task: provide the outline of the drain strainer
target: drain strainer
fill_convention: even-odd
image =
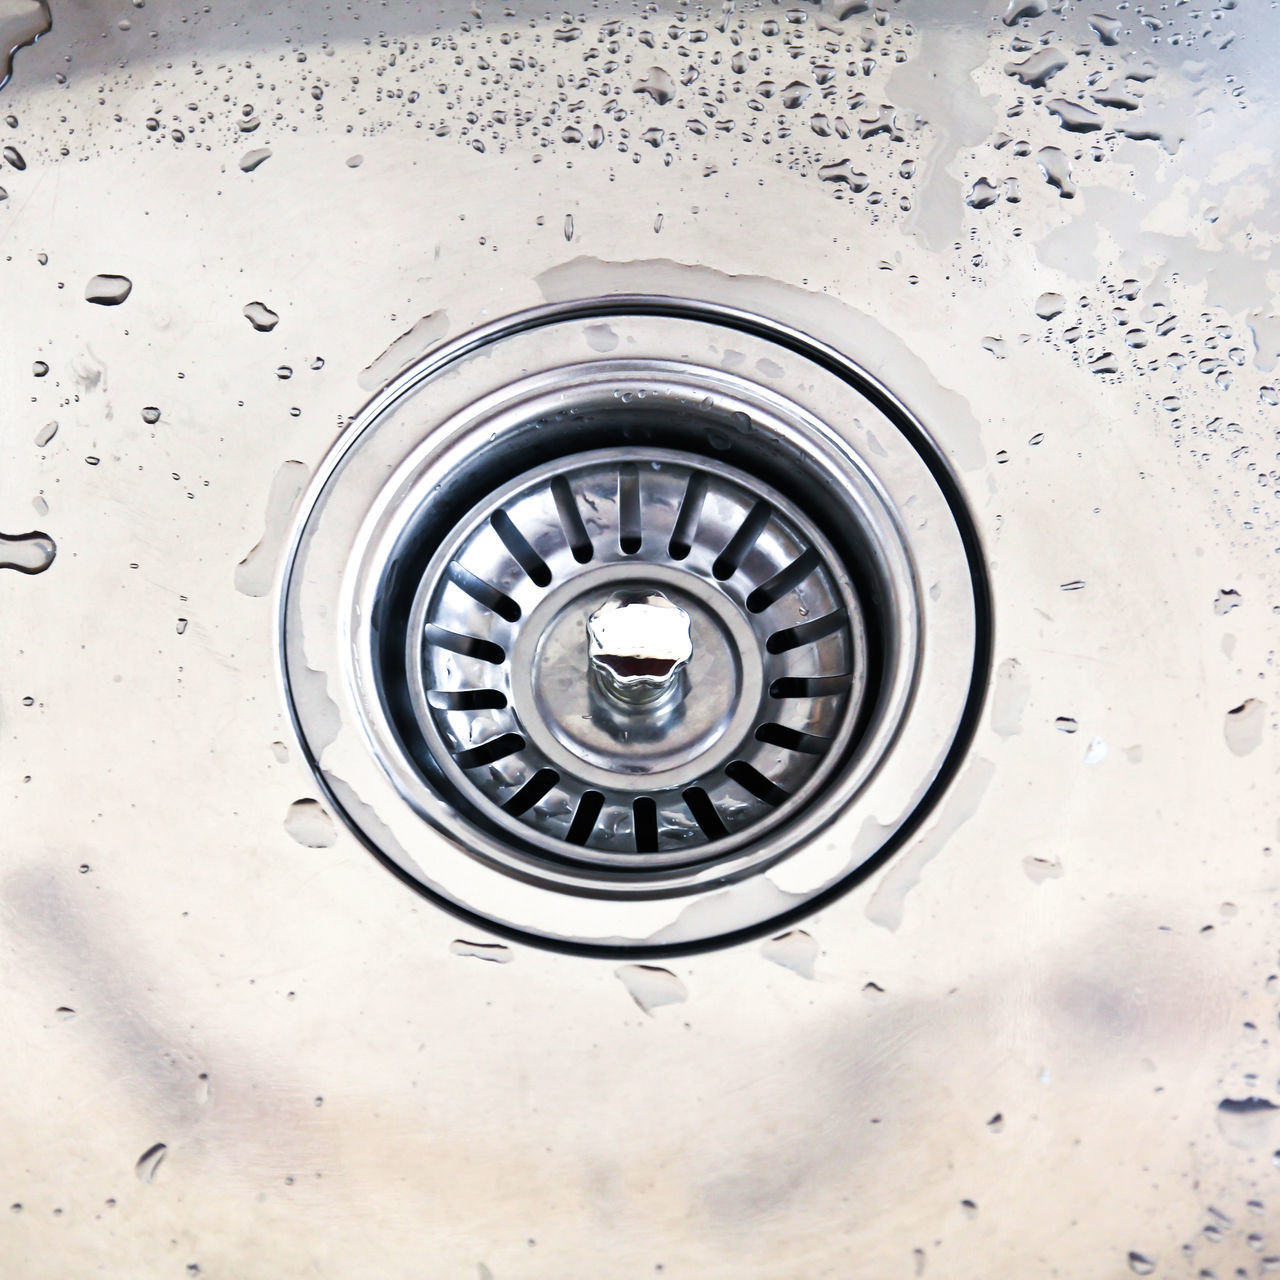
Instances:
[[[407,661],[414,710],[430,749],[458,791],[497,824],[548,851],[627,870],[705,856],[708,843],[739,835],[757,837],[804,802],[836,765],[852,728],[866,647],[858,601],[827,540],[783,495],[731,467],[660,449],[638,448],[576,456],[514,481],[483,506],[437,554],[422,580],[409,621]]]
[[[470,336],[434,355],[390,386],[348,431],[314,485],[296,537],[282,597],[283,670],[300,735],[334,804],[366,842],[420,888],[496,926],[562,945],[638,949],[686,946],[772,923],[846,882],[899,838],[954,759],[985,677],[984,585],[974,540],[948,474],[921,430],[858,370],[794,334],[747,316],[681,303],[631,297],[542,310]]]

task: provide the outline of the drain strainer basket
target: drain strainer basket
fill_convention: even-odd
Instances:
[[[702,944],[775,924],[855,879],[917,820],[960,752],[986,675],[985,587],[974,536],[946,466],[922,429],[880,388],[833,353],[755,317],[669,300],[622,298],[526,313],[440,350],[388,387],[347,431],[313,485],[296,532],[280,602],[283,672],[299,734],[332,801],[366,843],[420,889],[493,926],[560,946],[644,951]]]

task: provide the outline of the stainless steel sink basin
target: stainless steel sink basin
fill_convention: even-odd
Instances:
[[[0,461],[0,930],[7,1051],[0,1056],[0,1271],[17,1276],[761,1280],[831,1277],[1254,1277],[1280,1268],[1276,640],[1280,601],[1277,15],[1267,4],[621,3],[557,12],[519,4],[163,4],[0,0],[0,44],[13,52],[0,98],[3,457]]]

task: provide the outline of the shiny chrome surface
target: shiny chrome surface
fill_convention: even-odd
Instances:
[[[288,704],[318,779],[335,808],[370,847],[429,895],[517,936],[585,951],[661,954],[764,929],[849,884],[925,816],[962,756],[989,677],[985,573],[946,464],[906,409],[882,401],[865,372],[834,351],[765,318],[709,302],[618,294],[521,313],[439,347],[389,385],[342,434],[312,482],[294,527],[279,595],[281,664]],[[627,582],[678,592],[701,619],[705,660],[732,663],[741,675],[696,703],[688,738],[641,787],[618,764],[613,734],[596,725],[579,656],[586,617]],[[510,600],[505,619],[448,578],[454,562]],[[596,504],[596,531],[584,543],[562,514],[582,491]],[[504,707],[453,706],[451,698],[492,680]],[[815,550],[813,574],[774,598],[777,574]],[[636,838],[639,790],[656,802],[657,839]],[[704,476],[697,525],[681,521],[693,474]],[[849,675],[849,694],[808,682]],[[555,476],[570,484],[556,502]]]
[[[686,670],[694,652],[690,614],[657,589],[618,590],[588,616],[585,624],[589,676],[599,691],[621,710],[636,709],[653,715],[684,699]]]
[[[706,845],[778,817],[803,785],[812,796],[849,746],[866,679],[866,638],[859,605],[825,538],[764,482],[711,460],[629,444],[625,426],[611,448],[569,456],[515,480],[485,501],[434,554],[417,587],[406,635],[411,700],[429,752],[462,794],[479,792],[494,819],[521,837],[530,827],[553,838],[542,846],[563,857],[590,859],[598,850],[641,855],[604,860],[620,871],[639,871],[657,854],[656,864],[715,855]],[[637,612],[671,618],[670,635],[653,650],[627,642]],[[622,665],[659,662],[656,680]],[[555,428],[539,427],[544,448],[555,449]]]
[[[23,1279],[302,1276],[554,1280],[586,1275],[695,1280],[1265,1276],[1280,1253],[1276,1038],[1277,531],[1276,12],[1267,4],[736,6],[621,5],[570,13],[488,5],[57,5],[51,30],[16,54],[0,111],[2,164],[0,558],[0,575],[0,945],[5,1041],[0,1069],[0,1262]],[[893,422],[899,400],[935,440],[974,519],[992,586],[991,687],[962,760],[929,814],[845,892],[813,900],[766,934],[648,956],[565,954],[460,918],[380,866],[340,819],[293,730],[274,662],[278,589],[293,526],[361,407],[432,350],[529,308],[632,294],[697,300],[776,322],[856,364]],[[561,332],[534,356],[627,357],[620,337]],[[313,686],[339,688],[347,657],[317,642]],[[401,401],[404,454],[430,423],[426,402]],[[133,289],[115,306],[86,298],[95,277],[127,277]],[[330,747],[337,776],[369,749],[359,728]],[[838,876],[851,842],[817,835],[812,857]],[[315,562],[317,592],[345,562]],[[370,492],[392,473],[368,453]]]

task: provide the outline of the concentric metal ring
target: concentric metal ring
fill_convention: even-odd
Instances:
[[[725,464],[665,449],[574,455],[519,478],[488,499],[442,546],[425,570],[409,620],[406,657],[412,705],[431,751],[455,785],[501,827],[551,853],[633,871],[707,855],[706,845],[735,836],[757,837],[804,805],[841,757],[852,733],[865,682],[866,637],[859,602],[827,539],[782,494]],[[586,678],[586,620],[619,587],[664,589],[692,615],[695,640],[682,700],[658,713],[613,709]]]
[[[949,759],[985,680],[983,582],[968,522],[922,432],[835,354],[757,319],[699,305],[650,299],[611,299],[535,312],[458,341],[399,379],[356,422],[311,490],[282,596],[283,670],[299,729],[321,779],[350,825],[409,880],[458,910],[559,945],[640,951],[702,942],[770,922],[850,879],[912,820]],[[615,725],[589,697],[584,621],[622,588],[662,592],[687,613],[696,636],[681,718]],[[706,523],[679,525],[691,488],[701,490]]]

